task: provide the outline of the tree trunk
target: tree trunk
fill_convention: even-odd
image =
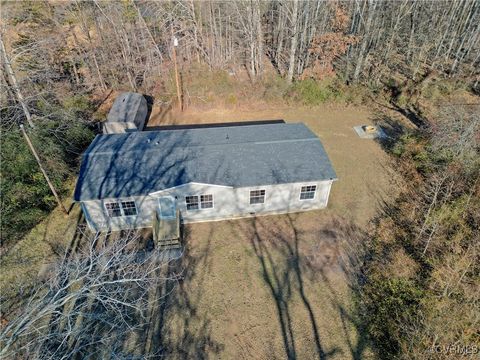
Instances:
[[[298,16],[298,0],[293,0],[292,26],[293,26],[290,48],[289,65],[287,77],[288,84],[293,81],[295,65],[295,61],[297,45],[297,41],[298,21],[297,22]]]
[[[256,24],[257,30],[256,28],[257,38],[257,75],[262,76],[263,72],[263,51],[264,53],[263,46],[264,37],[263,35],[261,19],[261,8],[260,10],[261,2],[257,0],[256,5]]]
[[[22,94],[20,90],[13,70],[6,51],[3,40],[0,36],[0,48],[9,80],[16,96],[17,100],[20,104],[22,108],[28,123],[30,127],[35,128],[32,118],[31,114]],[[3,37],[3,33],[2,36]]]
[[[358,57],[353,78],[354,81],[358,80],[358,79],[363,68],[363,63],[366,56],[367,48],[369,41],[370,43],[371,36],[370,31],[377,3],[373,0],[369,0],[369,7],[368,12],[369,12],[364,32],[364,36]]]

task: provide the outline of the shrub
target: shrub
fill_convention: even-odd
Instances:
[[[423,296],[423,291],[414,281],[400,278],[373,278],[365,288],[364,303],[366,306],[367,322],[370,335],[381,358],[386,359],[391,359],[398,355],[400,348],[400,341],[403,337],[402,328],[399,324],[407,325],[413,321],[420,307],[420,302]]]
[[[431,153],[428,152],[428,147],[425,139],[421,137],[418,133],[409,132],[399,137],[392,149],[392,154],[400,158],[411,161],[415,167],[416,170],[422,174],[425,174],[431,170],[432,166],[432,162]]]
[[[363,104],[368,101],[370,92],[370,90],[365,87],[361,85],[354,84],[349,86],[343,85],[341,89],[342,89],[344,100],[347,104],[359,105]]]
[[[321,81],[317,81],[313,79],[307,79],[298,81],[291,85],[286,94],[287,97],[298,103],[309,106],[319,105],[324,103],[334,101],[346,102],[353,99],[353,92],[349,98],[347,97],[348,87],[346,87],[336,78],[330,78]]]
[[[322,81],[318,81],[311,79],[296,81],[290,88],[287,94],[287,96],[295,101],[304,105],[312,106],[319,105],[327,101],[332,99],[335,95],[333,90],[330,86],[330,81],[326,80]]]
[[[235,94],[234,93],[230,93],[226,98],[226,104],[229,105],[233,106],[237,104],[237,98]]]
[[[278,75],[266,75],[262,83],[264,88],[263,91],[263,99],[268,102],[280,101],[284,99],[289,90],[289,84],[285,79]]]
[[[90,100],[87,96],[83,95],[73,95],[73,96],[65,98],[63,101],[63,106],[65,110],[75,113],[85,114],[91,110],[92,110],[92,104]]]
[[[205,65],[196,65],[191,67],[188,71],[183,74],[184,78],[184,90],[188,90],[188,93],[193,96],[201,96],[209,92],[211,92],[221,98],[225,98],[235,91],[235,81],[225,70],[209,70]],[[171,90],[173,94],[175,90],[175,80],[173,72],[172,75],[172,81],[171,83],[173,87]]]
[[[2,196],[1,239],[2,246],[10,244],[19,238],[35,224],[41,220],[55,205],[47,184],[41,173],[35,160],[19,132],[10,130],[2,135],[2,148],[1,157],[2,171],[1,192]],[[63,175],[60,171],[54,171],[50,174],[53,181],[60,191]],[[51,149],[51,143],[46,143],[48,139],[42,139],[43,147]]]

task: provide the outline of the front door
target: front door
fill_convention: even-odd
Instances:
[[[176,205],[175,198],[174,198],[170,196],[159,197],[159,201],[160,217],[163,218],[175,218],[176,216]]]
[[[155,215],[154,228],[154,238],[156,242],[168,241],[178,243],[180,235],[180,226],[179,217],[177,214],[176,201],[174,197],[169,196],[166,196],[158,198],[158,207]]]

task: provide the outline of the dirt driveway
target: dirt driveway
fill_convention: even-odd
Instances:
[[[373,141],[357,138],[352,126],[371,122],[371,115],[366,109],[322,107],[318,108],[291,108],[254,111],[222,110],[199,111],[190,110],[175,116],[166,116],[154,110],[150,125],[218,122],[283,118],[288,121],[300,121],[306,123],[322,140],[339,178],[332,188],[329,205],[326,210],[251,219],[193,224],[186,227],[185,277],[158,320],[162,324],[152,336],[153,350],[167,353],[173,358],[266,359],[361,359],[371,357],[371,352],[353,308],[349,277],[354,275],[349,270],[350,263],[355,260],[355,249],[364,238],[365,225],[375,213],[378,202],[392,192],[387,168],[388,158],[379,145]]]

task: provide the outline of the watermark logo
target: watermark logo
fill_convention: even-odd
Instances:
[[[430,348],[428,352],[434,353],[440,355],[444,355],[471,356],[476,355],[480,353],[480,346],[475,344],[449,343],[451,344],[438,344],[435,340]]]

